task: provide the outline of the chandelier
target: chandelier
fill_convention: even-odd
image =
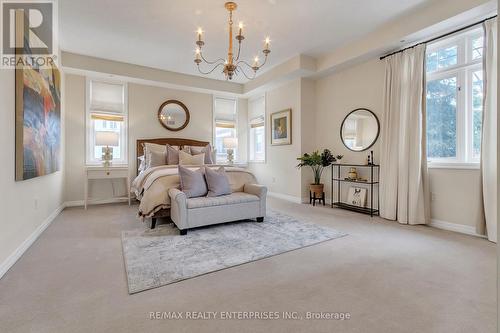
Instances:
[[[247,79],[251,79],[255,78],[257,71],[267,62],[267,58],[270,52],[270,40],[268,36],[265,40],[263,52],[264,56],[264,62],[259,65],[259,57],[255,57],[252,66],[247,62],[240,59],[241,43],[245,38],[242,33],[243,29],[243,23],[239,22],[239,27],[238,34],[234,37],[238,42],[238,46],[236,57],[234,57],[233,48],[233,22],[232,15],[238,5],[234,2],[226,2],[225,7],[229,12],[229,19],[228,23],[229,27],[229,42],[227,59],[220,58],[214,61],[210,61],[205,58],[203,54],[202,49],[205,43],[202,38],[203,32],[201,28],[198,29],[197,34],[198,39],[196,42],[197,47],[194,60],[200,73],[207,75],[213,72],[219,67],[223,66],[223,72],[227,80],[232,80],[232,78],[241,72]],[[203,62],[212,67],[212,68],[205,72],[200,68],[201,62]],[[245,72],[245,68],[253,73],[249,75]]]

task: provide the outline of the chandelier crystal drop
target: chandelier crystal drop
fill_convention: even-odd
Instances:
[[[202,49],[205,43],[203,40],[203,30],[198,27],[195,56],[194,62],[196,63],[199,72],[205,75],[211,74],[212,72],[221,67],[224,74],[227,80],[231,80],[241,72],[247,79],[251,79],[255,78],[257,71],[265,65],[270,52],[270,40],[268,36],[264,42],[264,48],[262,52],[264,55],[264,60],[262,64],[259,64],[259,58],[255,57],[252,65],[245,61],[240,59],[241,44],[245,38],[243,35],[243,23],[240,21],[238,28],[238,33],[235,37],[238,43],[236,57],[234,57],[233,48],[233,11],[237,9],[237,4],[234,2],[226,2],[225,7],[229,12],[229,19],[228,23],[229,27],[229,42],[227,58],[220,58],[214,61],[210,61],[205,58],[203,54]],[[208,71],[204,71],[199,67],[202,62],[212,67]],[[253,74],[248,75],[245,71],[245,68]]]

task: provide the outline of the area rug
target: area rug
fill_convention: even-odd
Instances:
[[[341,237],[347,235],[331,228],[301,221],[293,217],[274,211],[270,211],[262,224],[254,221],[246,221],[223,224],[189,230],[186,236],[180,236],[176,227],[172,224],[159,226],[153,230],[142,230],[126,231],[122,233],[122,243],[128,283],[129,293],[132,294],[209,273],[287,252]]]

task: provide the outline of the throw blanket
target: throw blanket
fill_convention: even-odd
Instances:
[[[170,199],[168,192],[170,188],[179,188],[179,184],[178,167],[175,165],[166,165],[148,169],[144,171],[136,177],[132,184],[132,190],[140,201],[139,210],[139,216],[146,218],[151,217],[157,212],[162,209],[170,208]],[[245,184],[250,183],[257,183],[253,174],[241,168],[224,166],[233,192],[242,192]],[[200,166],[190,166],[189,169],[195,170],[200,168]],[[210,168],[216,169],[221,166],[211,164]]]

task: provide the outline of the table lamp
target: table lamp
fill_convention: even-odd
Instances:
[[[119,134],[116,132],[102,131],[98,131],[100,132],[96,132],[95,141],[95,146],[102,146],[102,156],[103,166],[107,167],[111,166],[113,158],[113,147],[117,147],[119,144]]]
[[[233,164],[234,160],[234,149],[237,148],[238,144],[238,140],[235,138],[224,138],[223,141],[223,145],[227,152],[227,160],[229,164]]]

